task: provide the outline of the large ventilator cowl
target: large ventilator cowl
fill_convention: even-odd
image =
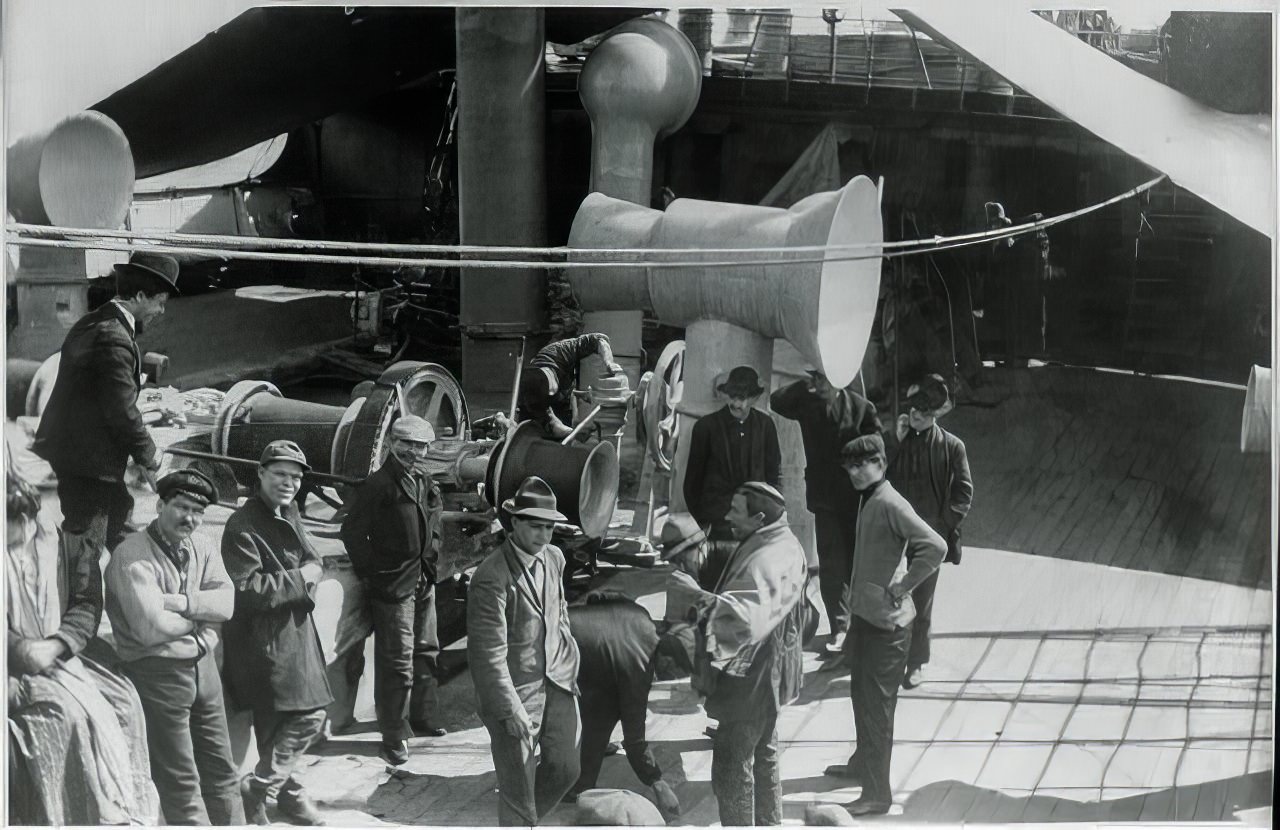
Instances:
[[[786,209],[680,199],[661,212],[593,193],[582,202],[569,235],[570,248],[763,249],[759,253],[656,255],[655,259],[691,263],[676,267],[593,268],[571,269],[568,276],[583,311],[638,309],[651,311],[664,324],[686,327],[699,320],[721,320],[768,338],[784,338],[837,386],[851,382],[861,366],[874,318],[879,288],[883,234],[878,188],[867,178],[859,176],[839,190],[815,194]],[[786,252],[790,247],[860,245],[857,249]],[[747,265],[720,264],[749,260]]]
[[[122,224],[132,198],[135,179],[134,159],[126,136],[116,123],[100,112],[84,111],[65,118],[47,132],[18,139],[7,151],[7,207],[19,222],[74,227],[115,229]]]

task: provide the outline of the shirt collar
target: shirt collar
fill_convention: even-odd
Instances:
[[[133,314],[127,309],[121,301],[113,298],[112,302],[124,317],[130,329],[131,333],[136,333],[136,321]]]
[[[877,490],[887,479],[883,478],[864,489],[856,491],[863,496],[869,496]]]
[[[175,565],[179,564],[182,557],[182,551],[185,540],[177,542],[170,542],[163,534],[158,525],[158,521],[154,520],[147,526],[147,532],[150,537],[173,562]]]
[[[541,562],[543,557],[543,550],[539,550],[537,554],[533,554],[526,551],[517,544],[513,535],[510,539],[511,547],[516,554],[520,562],[527,567],[535,562]]]

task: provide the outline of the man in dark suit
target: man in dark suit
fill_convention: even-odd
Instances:
[[[259,460],[257,489],[227,521],[221,543],[222,558],[236,590],[234,613],[224,628],[226,680],[233,699],[242,708],[251,708],[259,761],[242,788],[247,821],[254,824],[268,824],[264,803],[273,794],[281,811],[295,824],[320,825],[325,823],[293,773],[308,746],[322,733],[326,706],[332,702],[319,635],[313,617],[316,588],[323,573],[322,563],[302,525],[295,499],[309,465],[302,450],[293,441],[277,440],[268,444]]]
[[[468,660],[476,691],[478,712],[489,734],[500,796],[498,818],[501,825],[535,825],[553,809],[578,778],[581,725],[578,704],[579,651],[571,633],[563,587],[564,555],[550,541],[555,523],[568,521],[557,509],[555,493],[542,479],[530,476],[501,508],[511,517],[509,537],[478,566],[469,586],[467,606]]]
[[[381,467],[364,481],[351,501],[341,534],[355,574],[362,580],[369,603],[375,641],[375,706],[382,736],[382,758],[394,766],[408,761],[407,739],[419,731],[439,737],[445,731],[427,724],[436,698],[435,668],[439,652],[434,587],[441,537],[442,500],[438,488],[421,467],[435,437],[433,426],[423,418],[406,414],[395,421],[390,430],[390,453]]]
[[[842,448],[855,437],[879,432],[875,406],[862,396],[847,388],[834,387],[821,372],[809,371],[809,379],[797,381],[773,392],[770,399],[772,410],[779,415],[798,422],[805,451],[806,502],[808,510],[814,514],[821,594],[833,636],[827,653],[840,654],[848,622],[848,610],[841,605],[853,562],[857,514],[848,507],[855,502],[855,495],[847,475],[839,461]]]
[[[57,477],[64,533],[111,549],[133,529],[128,525],[134,502],[123,479],[128,458],[132,457],[136,463],[153,472],[159,469],[159,455],[135,404],[142,385],[142,361],[135,340],[147,324],[163,313],[168,298],[178,292],[176,281],[179,269],[177,261],[167,255],[139,252],[115,269],[116,297],[78,320],[64,340],[57,378],[32,446],[35,453],[49,462]]]
[[[775,425],[768,415],[752,407],[764,390],[755,370],[748,366],[738,366],[731,370],[726,381],[716,388],[729,399],[724,407],[698,420],[692,429],[683,490],[688,510],[703,527],[708,527],[712,541],[733,542],[733,531],[726,519],[734,493],[739,486],[749,481],[763,481],[775,487],[780,486],[781,452]]]

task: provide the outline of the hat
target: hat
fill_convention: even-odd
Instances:
[[[883,439],[880,434],[875,433],[867,435],[862,435],[848,442],[843,448],[841,454],[841,463],[847,466],[855,463],[859,463],[875,456],[885,458],[885,447]]]
[[[113,266],[117,272],[124,272],[131,271],[158,279],[166,283],[174,294],[180,293],[176,282],[179,272],[179,265],[176,259],[169,255],[140,251],[134,251],[127,262]]]
[[[305,454],[295,442],[284,439],[280,439],[271,442],[265,447],[260,459],[260,466],[266,466],[273,462],[284,461],[296,463],[302,466],[305,472],[312,468],[308,465]]]
[[[434,441],[436,437],[433,426],[427,420],[415,415],[403,415],[392,424],[390,431],[390,438],[414,442],[427,443]]]
[[[161,500],[167,501],[175,495],[183,494],[205,505],[220,500],[217,488],[208,476],[194,468],[185,468],[171,472],[157,481],[157,491]]]
[[[503,502],[501,507],[512,517],[536,518],[559,522],[567,522],[568,518],[557,510],[557,499],[551,487],[542,479],[536,476],[530,476],[524,480],[513,497]]]
[[[948,387],[942,377],[937,374],[929,374],[918,383],[912,385],[908,388],[905,402],[907,406],[926,413],[931,413],[936,417],[946,413],[952,408]]]
[[[707,537],[703,529],[691,514],[683,512],[668,515],[661,531],[659,540],[662,550],[660,556],[661,560],[668,561],[685,550],[704,541]]]
[[[784,495],[774,487],[764,482],[750,481],[739,486],[736,490],[735,494],[742,494],[746,497],[747,507],[750,514],[761,513],[765,515],[766,524],[771,524],[781,518],[786,508],[786,500]]]
[[[731,370],[726,381],[718,386],[717,390],[731,397],[754,397],[762,393],[764,389],[760,384],[757,372],[751,366],[738,366]]]

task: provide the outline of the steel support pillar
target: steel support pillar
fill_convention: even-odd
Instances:
[[[533,8],[460,8],[456,13],[458,104],[458,166],[460,239],[463,244],[537,246],[546,245],[544,12]],[[460,321],[462,328],[462,383],[467,397],[483,408],[498,405],[510,392],[522,336],[530,339],[526,357],[534,355],[545,326],[545,274],[539,269],[463,269],[460,290]]]

